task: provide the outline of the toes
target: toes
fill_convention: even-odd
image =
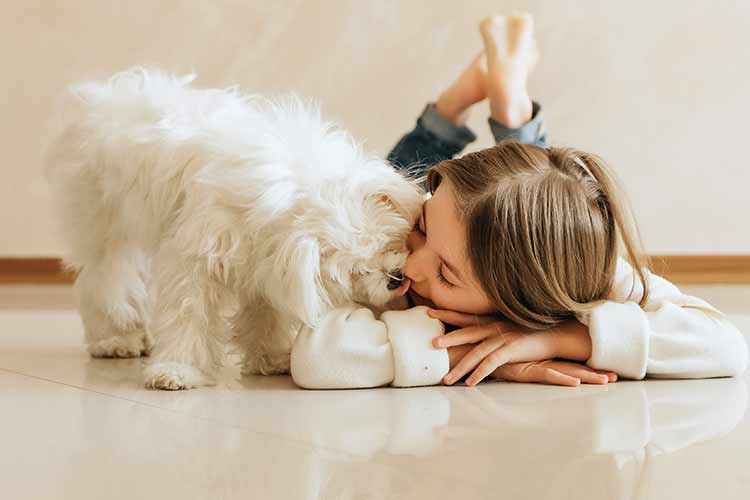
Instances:
[[[533,18],[528,14],[515,16],[509,20],[509,41],[516,47],[533,53],[534,47],[534,38],[533,34],[534,28]]]
[[[193,388],[181,378],[172,374],[161,374],[146,382],[146,387],[153,389],[168,390],[173,391]]]
[[[483,33],[487,34],[491,34],[496,28],[505,26],[507,22],[508,17],[504,16],[488,16],[480,21],[480,29]]]
[[[132,349],[123,347],[115,350],[115,357],[120,358],[135,358],[141,356],[141,349]]]
[[[499,52],[503,53],[508,52],[515,52],[519,47],[525,50],[533,51],[534,47],[534,21],[532,16],[527,13],[509,16],[491,16],[483,19],[480,23],[480,31],[483,37],[485,44],[485,49],[489,55]]]
[[[532,15],[528,13],[519,13],[508,18],[511,25],[520,32],[528,32],[533,31],[534,25],[534,21]]]
[[[139,357],[143,354],[145,349],[142,343],[135,339],[118,336],[96,342],[89,345],[88,350],[91,356],[95,358],[134,358]]]
[[[143,331],[136,331],[123,334],[115,335],[105,339],[90,343],[87,349],[93,358],[135,358],[147,354],[148,348],[145,341],[146,337]]]
[[[172,391],[189,389],[205,385],[211,385],[212,381],[205,377],[201,371],[187,364],[172,362],[160,362],[148,365],[145,370],[145,385],[147,388]]]
[[[504,37],[499,37],[499,31],[504,29],[506,22],[506,18],[499,16],[494,16],[483,19],[480,23],[480,32],[484,41],[485,51],[489,57],[493,57],[498,51],[498,43],[501,43],[504,39]]]

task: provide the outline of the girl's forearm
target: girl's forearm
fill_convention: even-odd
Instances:
[[[556,357],[571,360],[585,362],[591,357],[592,345],[587,326],[575,320],[569,320],[547,331],[553,340]]]

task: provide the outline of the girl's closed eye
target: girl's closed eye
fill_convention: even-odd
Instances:
[[[438,269],[437,278],[439,282],[440,282],[447,287],[450,288],[454,287],[455,285],[448,280],[444,275],[441,268]]]
[[[439,282],[448,288],[453,288],[455,285],[448,280],[443,273],[441,268],[438,268],[436,276]],[[420,217],[415,225],[414,229],[421,235],[426,237],[426,234],[421,226],[423,223],[422,217]]]

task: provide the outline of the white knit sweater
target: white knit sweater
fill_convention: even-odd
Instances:
[[[701,299],[681,293],[677,287],[660,276],[648,273],[649,299],[643,307],[638,306],[643,290],[631,266],[621,258],[618,262],[613,290],[609,298],[596,306],[590,314],[577,316],[580,322],[588,325],[592,343],[592,354],[587,363],[590,367],[614,371],[622,378],[641,379],[647,376],[665,378],[699,378],[737,375],[745,370],[748,359],[747,345],[743,336],[722,313]],[[370,309],[354,304],[329,311],[315,329],[303,328],[294,342],[291,358],[292,377],[299,386],[312,389],[359,388],[389,385],[403,387],[439,384],[449,369],[447,350],[433,348],[431,340],[444,333],[444,326],[439,320],[426,316],[427,307],[419,306],[404,310],[389,310],[376,317]]]

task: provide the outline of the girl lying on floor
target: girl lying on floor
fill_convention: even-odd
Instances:
[[[529,98],[525,82],[537,59],[531,16],[491,17],[479,24],[485,49],[435,103],[428,105],[418,120],[416,128],[401,139],[388,157],[396,168],[426,174],[426,186],[431,196],[423,205],[422,214],[407,243],[411,253],[402,271],[409,292],[376,319],[374,312],[355,304],[331,311],[315,329],[304,328],[297,337],[292,351],[291,372],[300,387],[320,389],[451,384],[470,373],[466,385],[474,385],[486,378],[574,386],[581,383],[605,384],[621,377],[638,380],[645,377],[694,378],[730,376],[743,372],[747,363],[747,347],[743,336],[722,313],[701,299],[683,294],[670,282],[649,272],[634,220],[611,170],[596,156],[576,149],[548,147],[540,106]],[[486,98],[490,100],[490,126],[498,145],[451,160],[476,137],[464,124],[468,107]],[[444,323],[457,328],[445,335]]]

